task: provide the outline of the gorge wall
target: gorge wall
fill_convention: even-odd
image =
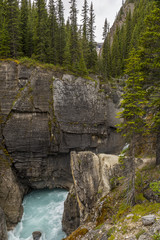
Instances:
[[[58,187],[70,188],[72,181],[70,166],[70,151],[74,150],[78,151],[89,150],[95,152],[114,153],[120,150],[121,142],[120,137],[116,132],[115,124],[120,121],[115,117],[118,110],[119,100],[119,94],[111,89],[108,85],[100,85],[99,79],[89,80],[40,68],[41,67],[29,67],[12,62],[5,62],[0,63],[0,98],[1,132],[0,136],[1,148],[2,152],[7,152],[11,159],[12,165],[21,181],[31,188]]]
[[[97,77],[85,79],[62,73],[37,67],[29,67],[19,64],[15,61],[0,61],[0,166],[1,170],[0,179],[1,184],[0,191],[1,207],[5,213],[8,229],[11,229],[20,220],[23,210],[21,205],[24,194],[30,189],[36,189],[60,187],[69,189],[73,182],[70,165],[70,151],[84,151],[88,150],[97,153],[117,153],[121,148],[122,142],[120,136],[117,134],[115,125],[121,121],[115,117],[119,109],[120,94],[116,89],[112,89],[108,84],[101,84]],[[77,224],[79,223],[78,216],[77,218]],[[11,205],[12,199],[14,201]],[[12,170],[8,167],[11,166]]]

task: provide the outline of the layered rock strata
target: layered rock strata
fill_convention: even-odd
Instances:
[[[43,188],[47,187],[51,188],[56,187],[70,188],[73,181],[70,168],[70,153],[73,149],[77,151],[88,150],[95,152],[115,153],[120,149],[121,143],[120,136],[116,133],[116,129],[115,125],[120,121],[114,117],[118,111],[119,99],[119,94],[111,89],[108,85],[100,85],[99,80],[95,79],[89,80],[44,69],[37,67],[29,67],[12,62],[1,62],[0,67],[0,110],[1,122],[0,127],[1,133],[0,135],[1,147],[5,148],[13,160],[12,166],[23,183],[32,188]]]

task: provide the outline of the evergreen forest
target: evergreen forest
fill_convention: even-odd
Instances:
[[[104,42],[99,56],[96,51],[95,32],[95,16],[93,3],[89,6],[87,0],[85,0],[81,12],[81,26],[78,25],[77,15],[79,11],[76,0],[70,0],[70,15],[66,22],[64,18],[64,8],[62,0],[48,0],[48,6],[45,0],[24,0],[20,1],[16,0],[0,0],[0,55],[1,59],[8,58],[18,59],[23,58],[33,59],[37,61],[57,65],[66,70],[82,76],[86,76],[91,73],[95,73],[99,75],[103,81],[114,81],[118,78],[124,79],[123,100],[121,105],[124,110],[119,114],[125,121],[118,127],[125,137],[127,142],[132,142],[134,150],[136,142],[145,142],[148,138],[150,141],[150,146],[157,146],[157,164],[160,164],[160,147],[157,142],[160,138],[160,52],[160,0],[130,0],[122,1],[122,6],[116,18],[117,23],[122,21],[122,25],[116,24],[116,31],[111,31],[107,18],[104,20],[103,35]],[[134,11],[126,10],[126,6],[134,3]],[[122,20],[125,14],[125,19]]]

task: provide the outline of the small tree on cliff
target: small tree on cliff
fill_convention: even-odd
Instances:
[[[160,36],[160,8],[155,3],[155,8],[151,13],[146,19],[146,29],[142,37],[140,45],[138,51],[133,50],[129,58],[126,72],[129,76],[126,82],[126,85],[124,89],[123,100],[121,105],[123,110],[119,115],[124,119],[123,123],[119,125],[120,129],[126,139],[130,144],[130,159],[132,164],[131,185],[131,189],[129,198],[130,202],[134,203],[134,196],[135,188],[134,184],[135,172],[135,165],[134,167],[136,145],[137,139],[139,145],[141,140],[144,141],[146,135],[148,135],[154,132],[157,134],[157,153],[156,160],[157,164],[160,164],[160,132],[159,134],[160,126],[160,96],[159,92],[160,88],[160,54],[159,56],[160,44],[159,38]]]
[[[97,54],[96,50],[95,35],[95,16],[93,7],[93,3],[91,2],[90,10],[89,25],[89,51],[88,64],[88,68],[91,69],[95,70],[96,65],[97,63]]]

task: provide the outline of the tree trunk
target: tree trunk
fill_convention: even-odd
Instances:
[[[156,165],[160,165],[160,128],[159,126],[157,135],[156,148]]]

